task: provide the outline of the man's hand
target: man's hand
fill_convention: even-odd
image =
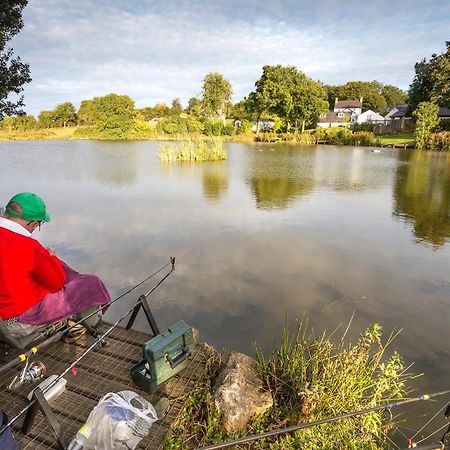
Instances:
[[[56,256],[55,250],[52,247],[48,247],[46,248],[50,255],[52,256]]]

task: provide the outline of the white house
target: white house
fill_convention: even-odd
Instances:
[[[371,110],[368,110],[356,116],[356,123],[360,124],[364,123],[377,124],[384,124],[385,122],[385,118],[381,115],[378,113]]]
[[[363,99],[361,96],[360,100],[343,100],[335,99],[335,103],[333,111],[328,111],[326,115],[319,117],[319,121],[317,125],[318,128],[338,127],[339,126],[351,127],[357,122],[357,118],[362,112],[362,105]]]

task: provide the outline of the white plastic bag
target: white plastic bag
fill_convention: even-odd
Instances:
[[[90,414],[85,425],[89,428],[89,435],[86,442],[85,448],[89,450],[133,450],[148,433],[151,426],[157,419],[157,415],[153,405],[139,395],[131,391],[121,391],[117,393],[109,393],[104,396]]]

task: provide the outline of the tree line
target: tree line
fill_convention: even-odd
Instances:
[[[429,61],[425,59],[415,64],[415,76],[407,93],[392,85],[385,85],[378,81],[351,81],[339,86],[326,85],[311,78],[294,66],[263,65],[261,77],[255,82],[255,88],[242,101],[232,104],[232,84],[219,73],[208,73],[203,80],[201,96],[191,98],[185,108],[177,97],[169,105],[162,103],[138,109],[128,95],[111,94],[82,101],[78,109],[70,102],[63,102],[50,111],[41,111],[37,118],[23,113],[22,86],[30,81],[29,67],[13,55],[13,50],[6,48],[6,44],[23,26],[21,14],[27,0],[10,0],[0,13],[0,118],[4,116],[0,126],[9,130],[25,130],[77,126],[91,127],[91,131],[80,131],[92,137],[99,136],[118,138],[145,136],[153,128],[159,133],[169,134],[191,132],[216,135],[233,133],[234,129],[225,119],[241,119],[241,131],[250,131],[255,121],[258,132],[260,121],[264,118],[274,119],[275,131],[303,131],[307,128],[313,128],[321,115],[334,106],[335,99],[352,100],[363,98],[363,108],[385,112],[386,108],[409,101],[413,112],[423,101],[450,107],[450,43],[446,42],[447,50],[441,54],[433,54]],[[14,101],[8,100],[11,93],[20,96]]]

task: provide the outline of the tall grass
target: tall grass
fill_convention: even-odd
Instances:
[[[285,330],[279,347],[267,358],[257,349],[257,357],[261,376],[274,398],[273,416],[278,417],[278,422],[270,424],[275,428],[302,422],[309,422],[375,406],[383,403],[405,398],[406,392],[405,382],[413,377],[408,374],[398,353],[394,351],[390,357],[386,358],[386,351],[395,336],[391,335],[384,344],[381,340],[381,327],[376,323],[363,332],[355,344],[349,344],[342,339],[336,343],[328,336],[315,337],[305,321],[296,322],[291,331]],[[383,411],[368,414],[302,430],[280,439],[272,449],[292,448],[337,449],[347,448],[372,449],[385,448],[387,440],[386,434],[393,424],[383,416]],[[269,415],[266,420],[271,420]]]
[[[173,143],[167,143],[163,145],[159,154],[161,160],[165,162],[182,161],[202,161],[223,160],[227,159],[227,153],[223,146],[223,142],[219,139],[204,139],[206,140],[192,141],[188,141]]]
[[[262,416],[254,417],[245,430],[228,437],[221,426],[220,417],[214,405],[214,387],[222,364],[220,355],[211,350],[204,377],[191,394],[180,418],[166,440],[166,450],[186,450],[280,428],[330,417],[348,412],[367,408],[391,401],[406,398],[406,382],[414,377],[408,374],[398,353],[394,351],[388,356],[387,351],[396,335],[392,335],[383,343],[381,337],[381,327],[376,323],[363,332],[355,344],[347,343],[344,337],[335,339],[335,334],[316,337],[306,321],[297,321],[291,329],[285,329],[279,346],[266,358],[258,348],[256,354],[260,375],[267,389],[271,392],[274,402],[273,407]],[[332,449],[364,449],[377,450],[390,448],[387,433],[394,424],[380,412],[372,413],[301,430],[294,433],[253,442],[236,448],[257,450]]]

